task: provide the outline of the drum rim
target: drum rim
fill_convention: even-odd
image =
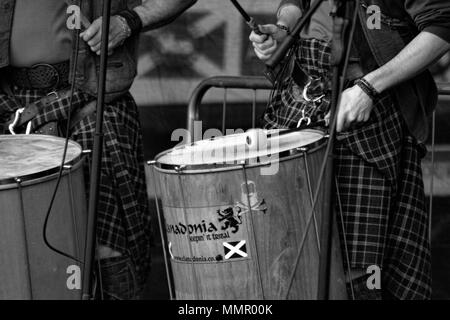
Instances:
[[[60,168],[60,165],[56,165],[58,166],[49,169],[26,175],[9,178],[0,179],[0,186],[10,185],[13,184],[17,185],[18,181],[17,179],[20,179],[20,183],[28,182],[34,180],[47,177],[59,172]],[[83,158],[83,149],[79,143],[73,140],[69,140],[69,142],[75,144],[80,149],[80,153],[70,161],[66,161],[65,165],[69,166],[73,166],[80,162]],[[53,136],[37,134],[33,134],[32,136],[40,137],[49,140],[67,140],[64,138]],[[11,137],[29,136],[24,134],[20,134],[12,136]],[[69,170],[63,170],[63,174],[66,171],[71,171]]]
[[[183,166],[181,171],[179,165],[165,164],[158,162],[158,159],[170,152],[173,149],[170,149],[160,153],[156,156],[154,161],[148,162],[154,165],[155,169],[160,172],[170,174],[178,174],[181,172],[184,174],[197,174],[242,170],[243,165],[233,164],[228,165],[226,164],[221,164],[218,166],[215,164],[207,164],[187,165]],[[284,162],[314,152],[324,147],[328,138],[324,131],[318,130],[314,130],[323,133],[322,138],[312,143],[302,147],[295,148],[282,152],[278,153],[278,156],[277,160],[272,160],[265,163],[248,164],[250,160],[254,160],[254,158],[248,159],[245,162],[245,168],[266,167],[275,161]],[[296,152],[292,153],[293,149]]]

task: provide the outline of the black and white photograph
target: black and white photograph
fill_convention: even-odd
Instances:
[[[294,312],[302,301],[366,301],[450,300],[450,1],[439,0],[0,0],[0,300],[31,300],[138,301],[182,319],[224,319],[238,315],[242,319],[283,319],[280,304]]]

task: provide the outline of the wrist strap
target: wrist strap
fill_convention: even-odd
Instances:
[[[380,95],[380,94],[366,79],[362,78],[361,78],[357,80],[355,84],[359,86],[373,101],[377,101],[379,99]]]
[[[126,20],[129,27],[131,31],[131,35],[134,35],[139,34],[143,27],[141,19],[137,13],[134,10],[130,9],[126,9],[122,11],[117,14],[122,17]]]
[[[120,15],[115,16],[119,19],[122,25],[122,29],[127,39],[132,33],[131,28],[130,28],[128,23],[124,17]]]
[[[284,30],[289,36],[291,33],[288,27],[279,23],[276,24],[276,25],[279,29]]]

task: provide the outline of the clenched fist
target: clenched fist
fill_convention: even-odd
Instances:
[[[258,35],[253,30],[249,37],[249,38],[253,45],[255,53],[259,59],[264,61],[269,59],[276,50],[278,43],[282,42],[287,35],[287,31],[273,24],[269,24],[267,25],[262,25],[258,26],[260,31],[261,31],[262,35]]]

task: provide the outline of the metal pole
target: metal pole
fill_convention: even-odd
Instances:
[[[335,142],[337,113],[341,94],[344,88],[344,85],[350,53],[356,20],[357,9],[354,0],[342,0],[336,2],[336,6],[333,11],[334,27],[333,31],[332,68],[333,73],[332,84],[332,98],[330,114],[331,123],[330,126],[330,137],[327,170],[327,177],[334,177],[334,151],[333,153]],[[326,180],[324,188],[330,191],[330,201],[325,201],[324,210],[325,214],[322,220],[321,245],[319,272],[318,300],[329,300],[330,283],[332,239],[335,210],[334,202],[336,194],[332,178]],[[352,33],[348,32],[348,26],[352,26]]]
[[[101,49],[97,99],[95,132],[93,149],[90,184],[88,214],[88,220],[86,240],[85,260],[83,276],[82,299],[87,300],[91,299],[91,276],[93,269],[93,262],[95,259],[96,229],[98,200],[101,171],[101,161],[103,141],[103,122],[104,104],[106,80],[108,52],[109,32],[110,20],[111,0],[103,0],[102,23]]]

